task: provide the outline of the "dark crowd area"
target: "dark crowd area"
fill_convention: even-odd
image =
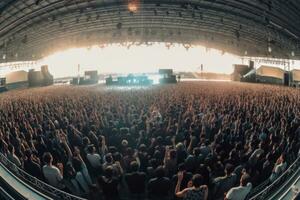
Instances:
[[[77,87],[73,86],[56,86],[8,92],[0,95],[0,152],[17,166],[33,176],[59,189],[91,200],[95,199],[115,200],[119,199],[196,200],[243,200],[248,198],[253,188],[266,181],[271,183],[279,177],[299,155],[300,140],[300,90],[277,86],[220,82],[183,82],[176,85],[153,86],[146,88],[108,88],[104,86]]]

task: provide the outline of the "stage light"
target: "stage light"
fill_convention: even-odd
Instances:
[[[128,3],[128,10],[132,13],[134,13],[138,11],[139,4],[139,0],[130,0]]]
[[[226,53],[222,56],[219,51],[207,48],[207,53],[204,46],[192,46],[186,42],[185,46],[189,48],[188,52],[182,44],[166,44],[172,47],[168,50],[165,43],[153,43],[153,45],[149,47],[144,43],[134,42],[124,42],[121,46],[116,43],[110,45],[101,43],[87,51],[87,47],[78,49],[72,49],[56,53],[43,59],[43,64],[47,64],[49,66],[55,77],[61,77],[73,75],[76,76],[78,73],[75,66],[79,64],[82,66],[81,72],[84,69],[91,70],[98,66],[102,67],[98,70],[102,73],[116,73],[120,74],[139,73],[153,73],[157,72],[158,68],[172,68],[176,71],[194,71],[195,66],[199,66],[199,59],[204,67],[212,72],[231,73],[233,63],[240,63],[240,58]]]

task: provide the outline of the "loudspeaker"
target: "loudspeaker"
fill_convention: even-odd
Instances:
[[[289,80],[290,76],[289,72],[285,72],[284,75],[284,84],[285,86],[289,86],[289,82],[291,81],[289,81],[290,79]]]
[[[173,70],[171,69],[159,69],[159,74],[172,75],[173,74]]]
[[[254,68],[254,61],[250,60],[249,63],[249,68],[252,69]]]
[[[54,83],[53,76],[49,73],[48,68],[48,67],[49,66],[45,65],[41,67],[41,71],[44,77],[44,84],[45,86],[52,85]]]
[[[43,85],[44,77],[41,71],[34,71],[32,68],[30,71],[29,69],[28,78],[28,82],[30,87],[42,86]]]
[[[0,86],[5,86],[6,84],[6,78],[0,78]]]

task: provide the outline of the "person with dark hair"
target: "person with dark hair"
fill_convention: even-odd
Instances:
[[[97,183],[102,190],[103,192],[103,194],[106,200],[118,200],[119,198],[119,188],[118,190],[119,184],[120,182],[118,178],[114,177],[114,170],[112,166],[108,166],[104,171],[104,176],[102,176],[98,177]]]
[[[166,171],[166,173],[168,177],[172,177],[172,175],[176,173],[177,167],[177,155],[176,151],[172,149],[171,151],[167,145],[165,152],[164,163],[164,167]]]
[[[180,191],[180,186],[184,176],[183,172],[178,172],[178,181],[175,190],[175,194],[176,196],[184,199],[185,200],[207,200],[208,196],[208,187],[205,185],[203,185],[203,177],[199,174],[197,174],[193,175],[191,182],[189,183],[189,187],[185,189]]]
[[[46,181],[51,185],[53,186],[61,189],[65,187],[64,186],[62,182],[63,178],[63,169],[61,163],[58,167],[60,168],[58,168],[52,165],[53,159],[51,153],[47,152],[43,155],[43,160],[45,164],[42,169],[42,171]]]
[[[163,166],[158,166],[155,171],[155,178],[150,179],[148,183],[148,194],[150,199],[156,199],[154,200],[165,199],[169,197],[171,186],[171,182],[169,178],[165,177],[165,172]]]
[[[186,158],[185,163],[187,170],[188,171],[194,173],[199,166],[200,166],[201,162],[201,161],[205,160],[202,158],[204,158],[201,153],[201,151],[199,147],[195,147],[193,150],[193,154],[191,154]]]
[[[17,167],[21,167],[22,165],[21,161],[20,160],[16,154],[15,153],[15,149],[13,145],[8,145],[8,152],[7,156],[10,161],[14,163]]]
[[[186,171],[185,165],[186,164],[182,163],[178,165],[178,172],[183,172],[183,178],[181,182],[180,189],[181,190],[182,190],[188,187],[188,184],[191,179],[192,179],[193,175],[191,172]],[[173,188],[174,190],[178,181],[178,173],[176,173],[173,177],[172,180]]]
[[[74,153],[73,159],[72,160],[72,164],[74,168],[75,172],[75,179],[80,189],[84,195],[88,194],[89,190],[89,186],[93,185],[92,184],[92,181],[86,166],[80,154],[80,150],[77,148],[75,148]]]
[[[249,174],[245,173],[244,173],[241,178],[240,181],[240,186],[231,188],[226,195],[225,200],[245,200],[247,196],[251,190],[252,188],[252,184],[250,182],[250,178]]]
[[[25,155],[26,159],[24,161],[24,170],[28,173],[34,177],[35,177],[41,180],[43,177],[40,164],[36,162],[35,158],[34,160],[34,155],[30,149],[28,149],[25,151]]]
[[[213,184],[214,189],[213,190],[213,195],[215,200],[223,200],[224,198],[224,194],[227,192],[236,184],[237,180],[237,175],[233,173],[234,169],[234,166],[230,164],[227,164],[225,167],[225,176],[221,177],[218,177],[214,179]]]
[[[145,193],[146,185],[146,174],[143,172],[139,172],[139,166],[137,162],[135,161],[133,161],[130,163],[131,173],[126,173],[124,177],[126,183],[128,187],[129,191],[132,195],[132,198],[142,198]]]
[[[101,159],[100,155],[96,153],[96,149],[94,145],[89,145],[91,146],[88,146],[87,150],[88,152],[86,157],[91,166],[95,169],[99,169],[101,166]]]

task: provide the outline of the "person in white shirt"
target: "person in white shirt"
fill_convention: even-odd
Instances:
[[[274,167],[273,172],[270,178],[270,181],[273,182],[286,170],[287,166],[287,164],[285,160],[285,154],[282,154],[277,160]]]
[[[86,157],[87,157],[87,159],[92,167],[95,169],[97,169],[101,167],[101,157],[100,155],[96,153],[96,150],[94,146],[92,145],[88,147],[88,153]]]
[[[246,173],[244,173],[241,178],[240,181],[240,186],[231,188],[226,195],[225,200],[244,200],[247,196],[251,190],[252,188],[252,184],[250,182],[250,176]]]
[[[48,183],[53,186],[60,189],[64,188],[64,185],[62,184],[63,176],[63,172],[62,165],[58,166],[60,167],[60,169],[52,165],[53,159],[51,153],[47,152],[43,155],[43,160],[46,164],[43,166],[42,171],[45,178]]]

